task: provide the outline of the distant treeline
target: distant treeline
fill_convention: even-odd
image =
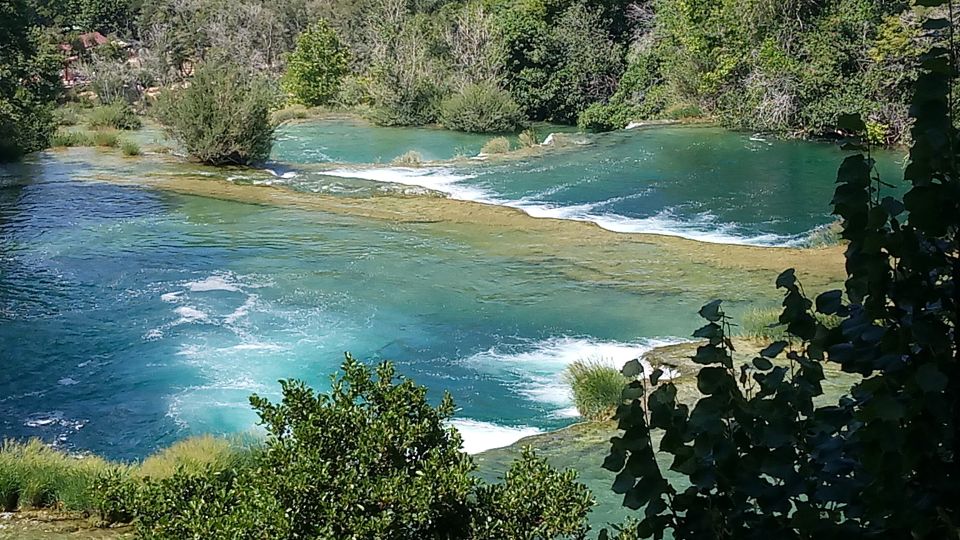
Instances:
[[[924,9],[902,0],[205,0],[29,0],[36,23],[62,33],[98,31],[140,44],[141,72],[127,74],[145,84],[163,86],[191,76],[193,64],[213,58],[225,58],[279,78],[300,35],[323,19],[343,46],[348,68],[325,104],[368,108],[374,121],[395,126],[440,122],[468,130],[519,129],[524,120],[578,123],[585,128],[603,130],[623,127],[631,121],[656,118],[711,117],[730,127],[799,135],[832,134],[840,113],[863,112],[874,142],[897,143],[907,136],[907,94],[915,76],[924,39],[920,23]],[[503,118],[478,123],[452,121],[465,104],[449,105],[444,123],[444,101],[463,95],[502,112]]]

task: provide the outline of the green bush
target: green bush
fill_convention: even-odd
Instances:
[[[461,92],[448,98],[440,104],[440,122],[445,128],[459,131],[479,133],[495,133],[514,132],[523,127],[525,120],[524,116],[510,94],[491,83],[468,84]]]
[[[563,538],[586,531],[585,518],[593,500],[574,472],[558,472],[528,453],[511,468],[504,483],[488,487],[475,477],[472,459],[461,451],[462,438],[447,424],[455,408],[448,394],[436,408],[428,403],[425,389],[395,375],[393,367],[385,362],[372,371],[348,356],[341,376],[335,377],[329,394],[317,394],[300,381],[281,381],[282,399],[276,404],[255,395],[251,399],[268,436],[248,460],[228,468],[178,469],[170,477],[144,479],[135,496],[134,515],[141,538],[265,539],[282,538],[402,538],[462,540],[481,538]],[[129,495],[119,487],[108,508],[122,514]],[[536,534],[514,536],[525,529]]]
[[[527,446],[518,460],[511,464],[502,483],[480,487],[477,496],[477,511],[473,517],[471,539],[528,539],[583,538],[588,530],[587,523],[577,517],[586,514],[593,504],[592,496],[587,488],[576,481],[577,476],[574,470],[559,471],[549,466],[545,459],[537,457]]]
[[[140,146],[136,142],[128,140],[123,140],[120,145],[121,151],[125,156],[132,157],[141,155],[142,152]]]
[[[581,416],[589,420],[607,420],[612,418],[614,410],[622,403],[622,392],[628,381],[616,368],[603,361],[595,360],[579,360],[571,364],[564,373],[564,379],[570,385],[573,395],[575,405]]]
[[[292,94],[297,101],[308,106],[317,106],[329,103],[338,95],[342,78],[348,73],[348,50],[342,43],[334,31],[324,20],[320,20],[301,34],[298,38],[295,50],[287,57],[287,70],[282,82],[284,90]]]
[[[371,85],[371,96],[373,105],[368,114],[369,119],[375,124],[383,126],[418,126],[430,124],[437,120],[439,107],[443,93],[441,88],[432,81],[425,79],[418,79],[408,84],[399,84],[392,86],[379,81]]]
[[[508,153],[511,149],[511,142],[505,137],[498,137],[491,139],[482,147],[481,152],[483,154],[491,155]]]
[[[633,106],[622,103],[594,103],[580,114],[577,121],[579,129],[604,132],[625,128],[630,122],[641,117],[639,109]]]
[[[70,102],[54,110],[53,114],[54,120],[58,126],[65,126],[63,127],[75,126],[81,122],[83,115],[82,107],[77,103]]]
[[[142,122],[130,105],[122,101],[117,101],[110,104],[97,107],[91,110],[88,114],[88,124],[91,128],[98,129],[105,129],[134,130],[142,128]]]
[[[127,471],[118,469],[103,472],[97,476],[92,488],[95,509],[103,525],[110,525],[118,523],[128,523],[134,520],[138,505],[137,501],[141,484],[130,477]]]
[[[338,106],[345,107],[356,107],[370,104],[371,100],[371,90],[370,92],[371,81],[365,77],[355,76],[347,76],[341,81],[339,93],[335,101]]]
[[[270,111],[277,97],[273,87],[264,77],[232,64],[222,63],[211,63],[200,65],[188,87],[163,93],[157,105],[158,116],[170,135],[180,141],[192,158],[211,165],[245,165],[268,158],[273,143],[274,126],[270,118]]]

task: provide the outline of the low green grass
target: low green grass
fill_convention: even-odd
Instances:
[[[628,381],[619,370],[608,363],[598,359],[584,359],[572,363],[564,373],[564,379],[570,386],[573,394],[575,406],[582,417],[594,421],[606,420],[611,418],[616,407],[622,403],[622,392]]]
[[[138,466],[130,470],[132,478],[148,478],[161,479],[170,477],[179,470],[198,474],[208,469],[225,470],[236,466],[249,456],[249,444],[243,441],[205,435],[186,439],[161,450],[147,458]]]
[[[779,317],[782,312],[782,308],[754,308],[744,314],[740,321],[738,336],[745,338],[760,341],[777,341],[782,340],[791,341],[795,339],[787,333],[786,326],[779,323]],[[828,328],[836,328],[842,320],[837,316],[816,314],[816,318]]]
[[[55,133],[51,139],[51,146],[56,147],[73,147],[94,146],[92,133],[81,131],[71,131],[63,130]]]
[[[304,105],[294,104],[273,112],[271,116],[272,122],[276,125],[278,125],[291,120],[308,118],[310,115],[310,111]]]
[[[484,144],[480,153],[489,155],[498,154],[503,154],[509,152],[511,148],[510,140],[505,137],[495,137]]]
[[[83,512],[92,511],[96,504],[93,487],[99,476],[120,466],[94,456],[74,457],[52,448],[35,439],[25,442],[5,441],[0,449],[0,507],[4,511],[15,511],[19,509],[30,509],[53,508]]]

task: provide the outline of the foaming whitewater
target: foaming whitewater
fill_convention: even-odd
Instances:
[[[734,223],[721,223],[709,212],[700,213],[693,220],[685,220],[677,217],[673,209],[665,209],[653,216],[645,218],[633,218],[612,213],[596,213],[597,209],[617,201],[611,200],[579,205],[560,206],[523,201],[505,201],[503,205],[517,208],[534,217],[573,220],[593,223],[607,230],[620,233],[637,233],[673,236],[709,243],[774,247],[797,247],[804,243],[809,234],[793,235],[764,234],[750,235],[737,232],[738,225]]]
[[[526,398],[544,404],[554,417],[567,418],[579,416],[573,406],[572,392],[563,379],[563,371],[576,361],[590,361],[603,363],[618,369],[631,360],[640,358],[654,348],[684,342],[678,339],[646,339],[631,343],[612,341],[603,341],[585,337],[571,337],[563,336],[518,345],[498,346],[473,355],[465,360],[467,364],[482,370],[487,370],[514,382],[515,391]],[[669,369],[662,378],[667,381],[679,374]],[[653,369],[648,362],[640,360],[646,373],[652,373]]]
[[[324,175],[343,178],[350,178],[421,187],[447,194],[455,199],[483,202],[490,202],[490,193],[478,187],[462,185],[463,181],[475,178],[475,175],[465,174],[459,174],[450,169],[444,168],[429,168],[387,167],[389,168],[345,168],[323,171]]]
[[[504,426],[492,423],[468,419],[454,419],[450,421],[450,425],[459,431],[463,439],[462,449],[469,454],[474,454],[493,449],[509,446],[522,439],[542,432],[542,430],[528,426]]]
[[[554,194],[566,186],[556,186],[534,196],[513,200],[498,196],[488,189],[467,183],[479,175],[459,172],[449,168],[428,167],[422,168],[392,167],[382,168],[372,167],[367,168],[342,168],[322,172],[327,176],[357,179],[419,187],[443,193],[455,199],[516,208],[535,218],[559,219],[592,223],[612,232],[654,234],[679,237],[709,243],[774,247],[797,247],[803,245],[810,233],[797,235],[751,234],[743,232],[738,224],[719,222],[710,212],[703,212],[690,219],[680,218],[674,209],[667,207],[652,217],[638,218],[603,211],[603,208],[630,198],[645,196],[646,192],[589,203],[565,205],[539,201],[536,197]]]

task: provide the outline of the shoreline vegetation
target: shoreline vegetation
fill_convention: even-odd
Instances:
[[[24,443],[6,442],[0,453],[0,497],[10,502],[10,493],[15,493],[19,504],[0,508],[0,539],[48,540],[68,537],[86,540],[119,540],[135,537],[135,526],[128,523],[108,523],[98,511],[108,500],[98,499],[103,478],[114,472],[133,478],[165,479],[183,471],[200,472],[210,467],[226,470],[245,459],[244,453],[260,444],[255,435],[226,437],[197,435],[158,450],[139,463],[110,462],[91,454],[68,454],[35,440]],[[614,475],[598,467],[609,450],[609,439],[619,433],[610,409],[607,415],[599,414],[562,428],[524,437],[509,445],[480,452],[470,457],[478,467],[475,474],[486,482],[500,481],[512,462],[524,456],[525,449],[530,448],[554,467],[561,468],[589,463],[590,467],[580,467],[581,479],[608,508],[590,521],[599,527],[615,516],[608,488]],[[671,381],[678,390],[678,401],[692,407],[703,395],[698,391],[696,377],[699,366],[691,360],[701,342],[688,341],[652,348],[639,358],[651,368],[672,370]],[[823,402],[838,398],[857,378],[828,365]],[[745,363],[763,348],[763,340],[739,336],[735,340],[734,362]],[[619,367],[609,364],[608,368],[621,377]],[[13,481],[20,481],[26,489],[11,487]]]

